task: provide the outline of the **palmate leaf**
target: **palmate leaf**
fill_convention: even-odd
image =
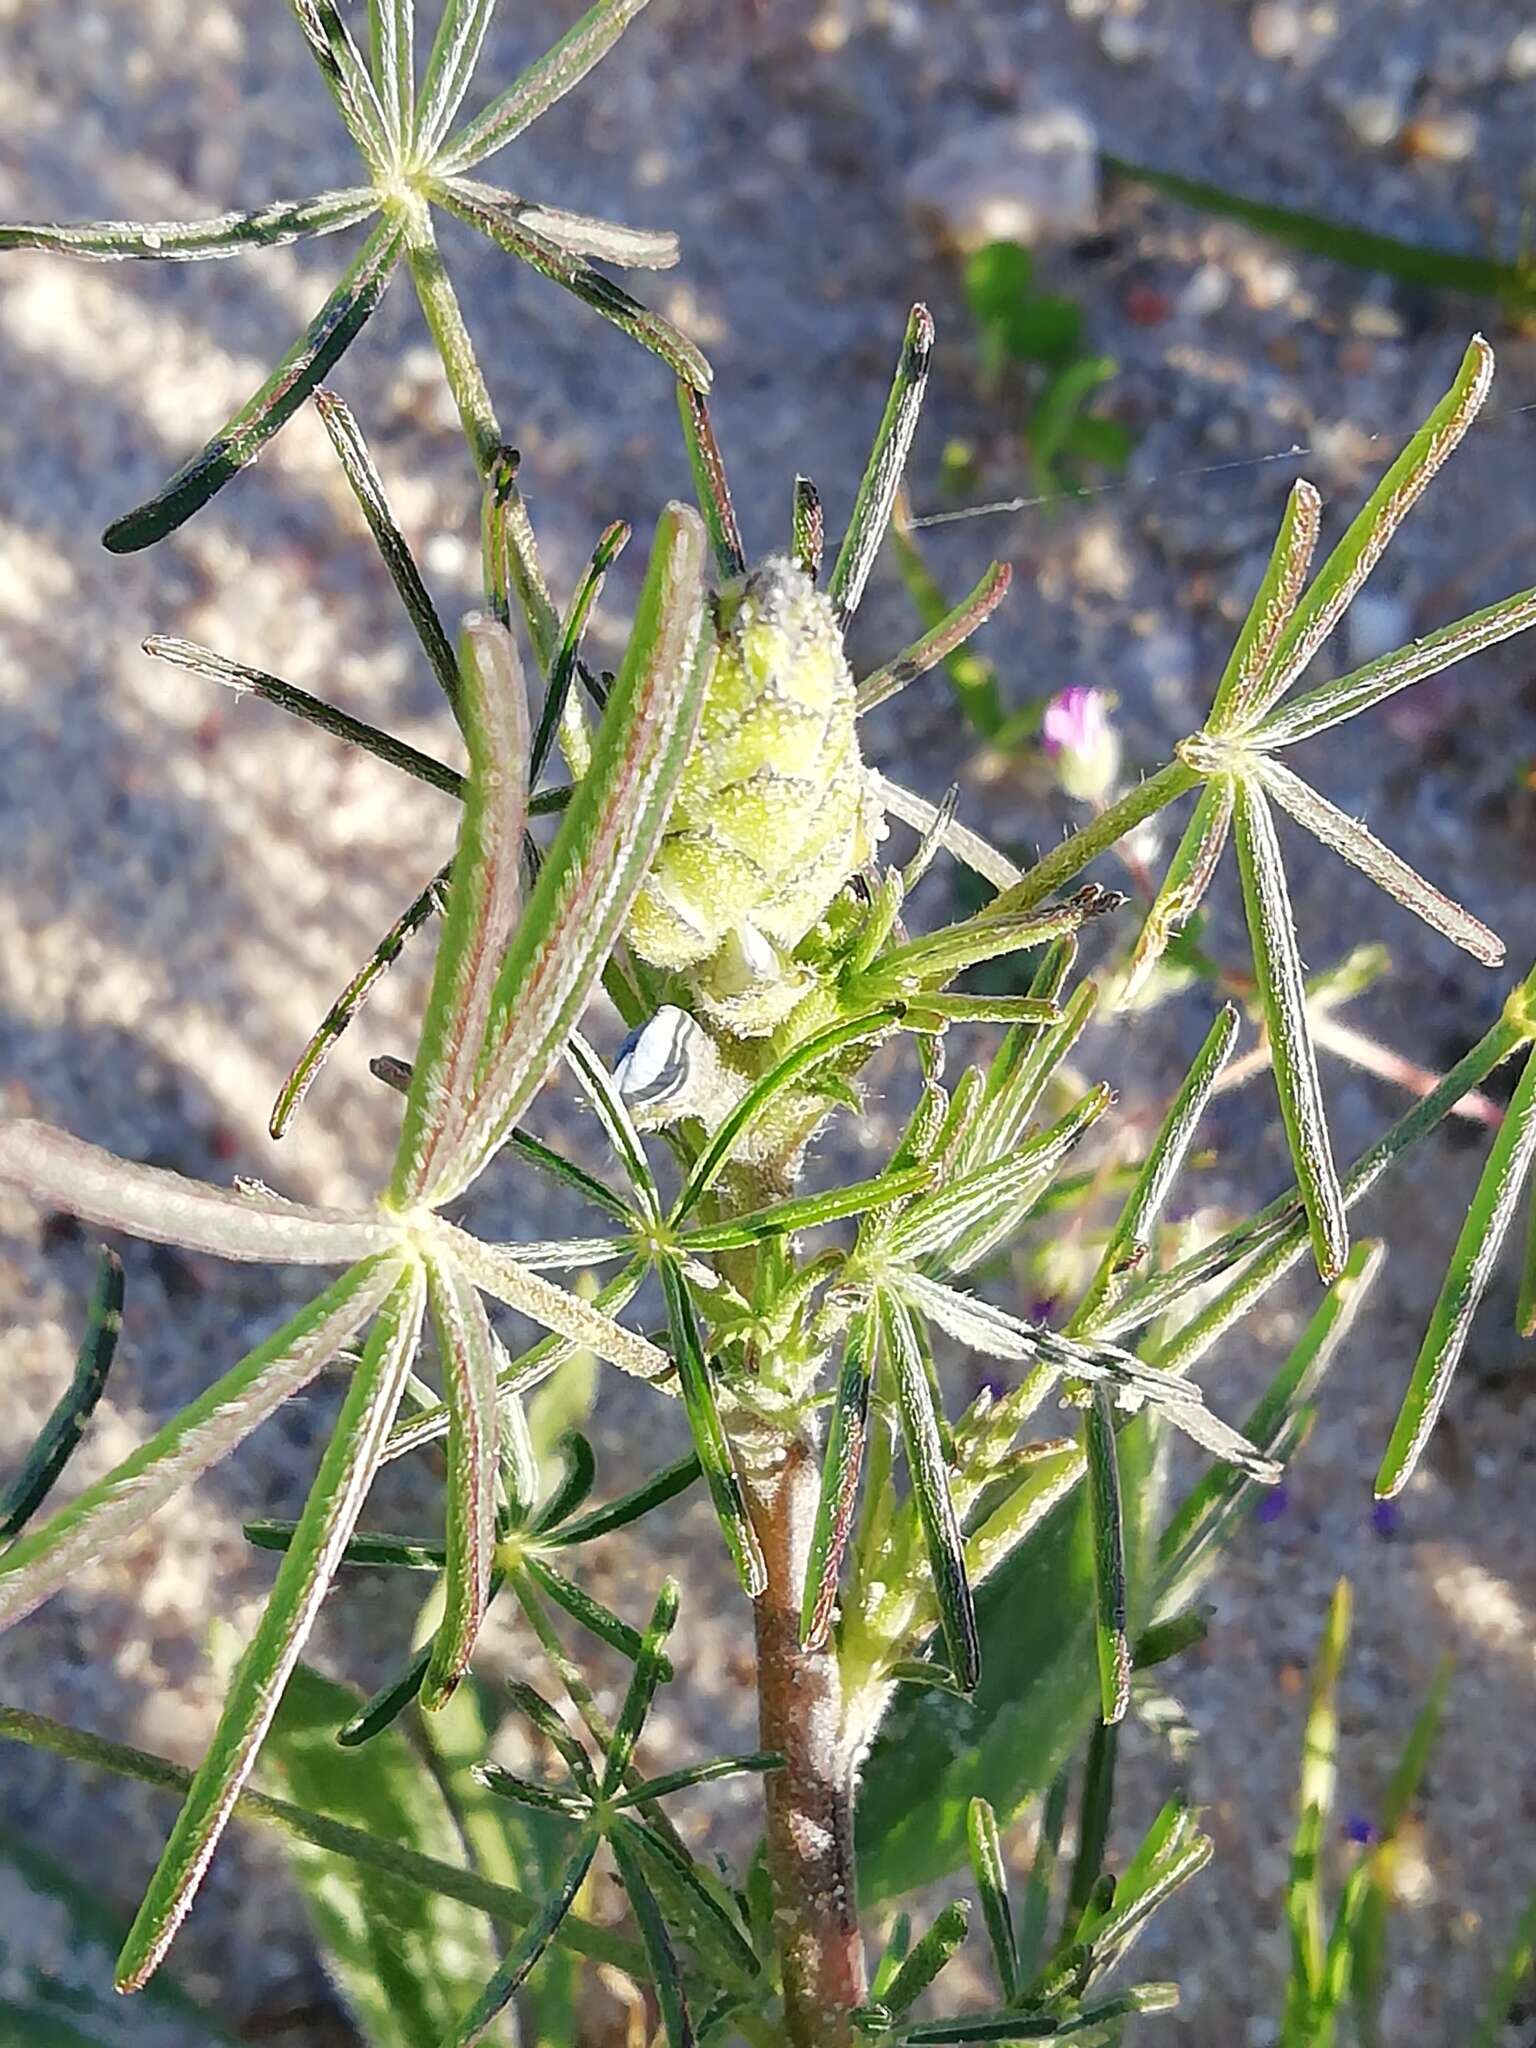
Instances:
[[[199,1886],[310,1631],[363,1504],[415,1355],[426,1302],[421,1269],[412,1266],[398,1277],[380,1310],[352,1379],[293,1542],[284,1556],[262,1620],[237,1669],[210,1748],[197,1772],[119,1958],[116,1982],[121,1990],[135,1990],[154,1974]]]

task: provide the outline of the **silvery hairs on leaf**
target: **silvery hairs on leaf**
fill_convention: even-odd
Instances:
[[[541,273],[660,357],[681,378],[703,392],[710,384],[710,366],[689,339],[588,263],[588,257],[621,267],[660,268],[677,261],[676,237],[626,227],[532,202],[469,177],[470,170],[508,144],[582,80],[642,10],[647,0],[601,0],[506,90],[456,130],[453,125],[474,79],[494,10],[494,0],[444,0],[438,30],[420,84],[414,79],[409,16],[396,20],[393,6],[370,10],[389,30],[374,36],[365,61],[335,0],[289,0],[297,22],[363,164],[365,184],[201,221],[0,225],[0,249],[34,249],[94,260],[200,261],[339,232],[377,216],[377,224],[319,312],[253,397],[151,498],[107,527],[105,545],[118,553],[142,549],[175,530],[253,459],[327,376],[372,315],[404,257],[482,469],[494,460],[501,437],[434,235],[431,209],[439,207]]]

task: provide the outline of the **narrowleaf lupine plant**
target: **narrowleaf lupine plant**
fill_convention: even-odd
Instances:
[[[262,393],[156,499],[109,530],[116,548],[152,541],[195,511],[312,394],[464,739],[462,772],[246,663],[177,641],[151,650],[336,732],[463,803],[455,860],[424,885],[305,1047],[272,1113],[280,1137],[339,1035],[408,938],[442,912],[435,974],[413,1057],[373,1063],[405,1100],[393,1174],[371,1206],[346,1212],[180,1179],[30,1121],[0,1123],[0,1178],[103,1227],[232,1259],[341,1269],[320,1293],[105,1478],[35,1523],[103,1384],[119,1319],[121,1275],[107,1262],[74,1381],[5,1496],[0,1625],[19,1621],[338,1361],[348,1389],[301,1518],[248,1532],[280,1557],[270,1598],[195,1774],[10,1709],[0,1733],[185,1791],[119,1963],[120,1988],[139,1988],[162,1962],[229,1821],[244,1814],[420,1885],[464,1893],[462,1874],[246,1785],[337,1568],[387,1564],[439,1574],[442,1615],[423,1650],[336,1731],[359,1748],[404,1713],[437,1714],[468,1673],[489,1602],[511,1592],[588,1739],[522,1677],[512,1699],[564,1776],[535,1780],[487,1763],[483,1785],[569,1828],[563,1874],[544,1896],[480,1887],[511,1931],[502,1966],[448,2037],[461,2045],[495,2032],[551,1942],[622,1965],[651,1989],[660,2042],[1110,2041],[1126,2017],[1171,2006],[1172,1985],[1105,1985],[1155,1907],[1210,1857],[1192,1812],[1170,1804],[1117,1879],[1103,1870],[1117,1727],[1143,1671],[1200,1637],[1193,1595],[1248,1506],[1304,1441],[1318,1384],[1380,1263],[1380,1246],[1349,1243],[1347,1208],[1505,1058],[1527,1054],[1378,1483],[1402,1486],[1434,1420],[1536,1150],[1536,976],[1512,993],[1499,1023],[1350,1169],[1334,1163],[1272,802],[1480,961],[1499,963],[1499,941],[1279,762],[1278,755],[1536,619],[1532,590],[1300,696],[1291,692],[1487,392],[1491,354],[1475,340],[1448,394],[1309,582],[1321,504],[1301,483],[1203,729],[1027,872],[864,760],[862,717],[952,652],[1004,597],[997,564],[955,612],[861,682],[843,649],[910,452],[933,342],[917,307],[840,550],[824,574],[820,498],[797,479],[788,551],[748,567],[692,348],[577,259],[670,261],[672,244],[491,193],[464,175],[584,74],[639,10],[639,0],[603,0],[509,92],[454,130],[492,6],[448,0],[418,91],[410,0],[374,0],[366,60],[330,0],[293,5],[369,170],[365,189],[192,227],[4,228],[0,243],[91,256],[203,257],[382,216],[340,291]],[[618,676],[591,674],[582,629],[628,526],[607,529],[563,617],[557,612],[486,386],[431,241],[429,203],[456,210],[642,338],[673,367],[701,509],[665,507]],[[1076,973],[1080,933],[1126,906],[1083,871],[1185,794],[1196,806],[1136,943],[1133,981],[1191,916],[1231,835],[1296,1187],[1213,1241],[1171,1259],[1162,1214],[1240,1029],[1225,1007],[1131,1172],[1067,1171],[1114,1098],[1066,1078],[1100,991]],[[452,643],[397,527],[355,419],[319,383],[404,253],[482,474],[485,601]],[[648,1776],[637,1758],[680,1596],[664,1583],[644,1629],[600,1603],[561,1566],[700,1481],[755,1625],[761,1749]],[[681,1403],[693,1452],[583,1513],[596,1473],[579,1433],[551,1489],[531,1451],[522,1398],[580,1348]],[[1327,1293],[1243,1430],[1211,1411],[1190,1373],[1309,1247]],[[871,1968],[859,1909],[970,1864],[998,1984],[990,2010],[926,2019],[914,2009],[966,1935],[958,1899],[916,1940],[900,1915]],[[447,1216],[506,1153],[590,1202],[598,1233],[568,1241],[499,1245]],[[1018,1237],[1065,1220],[1099,1252],[1073,1309],[1051,1327],[977,1291]],[[762,1775],[763,1853],[728,1875],[690,1853],[661,1801],[735,1771]],[[917,1105],[876,1173],[840,1179],[837,1135],[875,1055],[913,1061]],[[381,1465],[443,1443],[443,1526],[421,1537],[359,1526]],[[529,1103],[558,1076],[601,1121],[613,1170],[601,1179],[521,1128]],[[915,892],[942,853],[971,866],[996,893],[958,923],[911,920]],[[556,1612],[633,1662],[613,1718],[561,1632]],[[1159,1446],[1178,1428],[1216,1461],[1184,1501],[1164,1503]],[[593,1921],[582,1881],[599,1852],[612,1858],[637,1939]],[[999,1827],[1041,1800],[1034,1870],[1015,1911]],[[945,1370],[956,1349],[999,1364],[995,1384],[951,1417]],[[581,1031],[601,988],[631,1030],[611,1067]],[[971,994],[968,969],[1027,952],[1028,994]],[[1085,1744],[1075,1864],[1053,1889],[1073,1758]],[[946,1078],[946,1039],[955,1024],[1000,1028],[994,1049]],[[492,1321],[501,1303],[548,1333],[514,1359]],[[1071,1426],[1036,1442],[1031,1421],[1055,1388]],[[622,1320],[645,1288],[662,1309],[654,1335]],[[545,1276],[613,1269],[594,1299]]]

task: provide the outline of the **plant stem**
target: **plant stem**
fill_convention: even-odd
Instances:
[[[858,1920],[853,1841],[854,1758],[845,1734],[841,1682],[835,1649],[808,1652],[800,1647],[800,1604],[819,1490],[819,1460],[809,1440],[795,1436],[774,1445],[774,1458],[749,1477],[750,1506],[768,1573],[768,1586],[755,1605],[761,1746],[784,1755],[785,1767],[766,1778],[767,1842],[784,1987],[787,2037],[793,2048],[852,2048],[858,2037],[850,2016],[866,1997],[865,1961]]]
[[[442,362],[478,472],[485,477],[500,452],[501,436],[493,404],[453,287],[438,251],[428,211],[423,205],[411,219],[407,243],[407,260],[421,307]]]
[[[1142,782],[1059,845],[988,906],[990,912],[1013,912],[1034,908],[1156,812],[1197,786],[1201,778],[1181,761],[1176,759]]]

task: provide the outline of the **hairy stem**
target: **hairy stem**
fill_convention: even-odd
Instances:
[[[787,2037],[793,2048],[850,2048],[859,2039],[850,2016],[866,1997],[865,1961],[858,1922],[853,1843],[854,1756],[845,1734],[840,1677],[835,1649],[808,1652],[800,1647],[800,1604],[819,1489],[819,1458],[808,1439],[784,1438],[749,1481],[750,1505],[769,1580],[755,1607],[761,1745],[784,1756],[786,1766],[765,1780],[768,1851],[785,1994]]]
[[[1139,825],[1197,785],[1200,778],[1181,761],[1173,761],[1129,791],[1080,830],[1068,837],[988,906],[991,911],[1021,911],[1035,908]]]

